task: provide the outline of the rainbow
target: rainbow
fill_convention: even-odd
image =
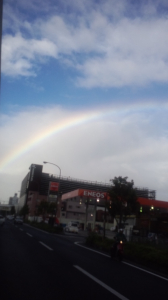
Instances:
[[[59,133],[72,127],[78,126],[82,124],[106,117],[106,118],[111,117],[117,114],[123,114],[143,111],[146,110],[151,109],[151,103],[147,103],[143,103],[143,106],[136,103],[127,105],[117,105],[104,108],[100,108],[100,106],[98,110],[86,111],[82,114],[76,113],[73,117],[63,120],[58,123],[56,122],[45,130],[37,135],[33,136],[25,142],[17,147],[6,155],[6,156],[1,159],[0,164],[0,172],[8,165],[22,156],[28,151],[46,139],[54,135]],[[159,104],[152,104],[152,109],[159,109]],[[165,102],[164,108],[168,108],[168,106]]]
[[[2,170],[8,165],[22,156],[28,151],[30,150],[44,140],[69,128],[76,126],[78,126],[84,123],[95,119],[99,117],[100,113],[96,112],[93,112],[89,114],[88,113],[84,113],[77,116],[74,115],[74,116],[65,120],[60,121],[59,123],[55,123],[51,126],[47,128],[41,132],[37,135],[32,137],[22,144],[18,145],[15,149],[7,154],[0,162],[0,171]]]

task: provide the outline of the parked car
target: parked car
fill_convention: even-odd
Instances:
[[[0,216],[0,226],[3,226],[5,222],[5,218],[1,215]]]
[[[156,234],[152,232],[149,232],[148,235],[148,240],[150,241],[154,241],[156,238]]]
[[[14,220],[14,224],[18,224],[22,225],[23,223],[23,219],[21,217],[17,216]]]
[[[6,219],[7,218],[9,220],[13,220],[14,218],[14,216],[12,215],[7,215]]]
[[[111,228],[110,226],[110,231],[115,231],[116,230],[116,226],[112,226]]]
[[[66,225],[65,230],[67,232],[78,233],[78,223],[72,222],[70,222]]]

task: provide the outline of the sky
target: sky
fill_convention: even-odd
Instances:
[[[123,0],[28,0],[4,0],[3,15],[0,119],[0,203],[7,203],[14,193],[19,193],[22,181],[28,172],[31,163],[42,164],[44,160],[60,166],[62,176],[107,183],[116,176],[128,177],[128,180],[133,180],[136,187],[146,187],[152,190],[156,190],[156,199],[168,201],[168,65],[168,0],[143,0],[139,1]],[[44,164],[43,172],[59,175],[59,169],[52,164]]]

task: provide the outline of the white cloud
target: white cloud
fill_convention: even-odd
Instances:
[[[0,190],[1,196],[5,201],[19,189],[22,180],[27,173],[31,163],[41,164],[45,160],[58,164],[61,168],[63,176],[70,176],[75,178],[96,181],[109,182],[109,179],[115,176],[127,176],[134,181],[136,186],[146,187],[157,190],[157,199],[162,200],[168,200],[168,191],[167,186],[168,176],[167,172],[168,160],[167,156],[168,150],[168,136],[165,129],[168,125],[167,116],[167,106],[163,104],[163,111],[159,110],[157,106],[153,111],[129,110],[125,110],[124,106],[119,109],[114,107],[105,109],[105,114],[101,115],[99,119],[91,120],[79,125],[72,127],[67,126],[66,130],[58,132],[36,144],[35,143],[41,133],[62,122],[67,124],[69,119],[81,114],[81,111],[74,113],[59,107],[43,108],[28,108],[25,110],[3,118],[4,122],[1,126],[1,141],[0,156],[2,159],[0,165],[1,167],[8,156],[8,163],[1,171],[1,178],[10,178],[1,183]],[[57,174],[57,170],[52,165],[45,165],[44,172]],[[90,112],[86,112],[86,121],[87,119]],[[16,157],[11,162],[10,157]],[[24,145],[27,145],[24,153]],[[33,147],[30,146],[34,143]]]
[[[63,2],[61,6],[61,10],[54,11],[52,17],[48,12],[48,19],[43,19],[39,17],[32,22],[26,19],[21,23],[14,27],[16,31],[13,36],[8,35],[4,36],[2,54],[3,52],[3,72],[7,75],[12,75],[16,74],[30,76],[36,74],[36,66],[42,62],[36,57],[51,57],[56,59],[60,59],[62,63],[69,61],[68,68],[72,65],[78,72],[77,85],[89,88],[96,87],[118,87],[136,85],[145,85],[153,82],[164,83],[168,81],[168,37],[167,33],[168,21],[165,15],[159,13],[160,1],[156,1],[153,9],[153,5],[151,1],[138,6],[122,1],[118,5],[118,1],[107,1],[102,5],[91,2],[81,2],[72,3],[72,7],[68,9],[69,5]],[[33,38],[25,39],[25,31]],[[17,32],[24,32],[24,37]]]
[[[89,87],[101,86],[102,87],[117,87],[137,85],[145,85],[154,82],[168,82],[168,68],[167,64],[168,52],[167,48],[168,40],[167,33],[168,21],[166,20],[143,21],[138,19],[133,21],[132,20],[124,19],[116,25],[110,24],[106,31],[104,26],[104,37],[102,43],[104,47],[102,45],[102,56],[99,55],[86,59],[83,64],[79,63],[77,67],[82,74],[78,79],[78,84],[82,86]],[[100,44],[97,49],[100,50]]]
[[[46,39],[37,40],[33,39],[27,39],[23,38],[20,34],[13,36],[9,35],[5,35],[3,39],[2,50],[2,71],[5,75],[16,76],[20,75],[25,76],[30,76],[35,75],[34,67],[35,67],[37,63],[40,59],[48,57],[52,57],[56,58],[57,54],[57,49],[55,44],[50,41]]]

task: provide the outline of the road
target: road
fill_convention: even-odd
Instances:
[[[90,250],[82,246],[83,238],[76,235],[56,236],[41,231],[26,225],[18,226],[7,220],[4,227],[0,229],[0,280],[1,284],[0,291],[1,299],[19,300],[34,299],[80,299],[99,299],[120,299],[125,300],[160,299],[168,294],[168,279],[163,277],[159,277],[136,268],[123,262],[112,261],[109,256]]]

